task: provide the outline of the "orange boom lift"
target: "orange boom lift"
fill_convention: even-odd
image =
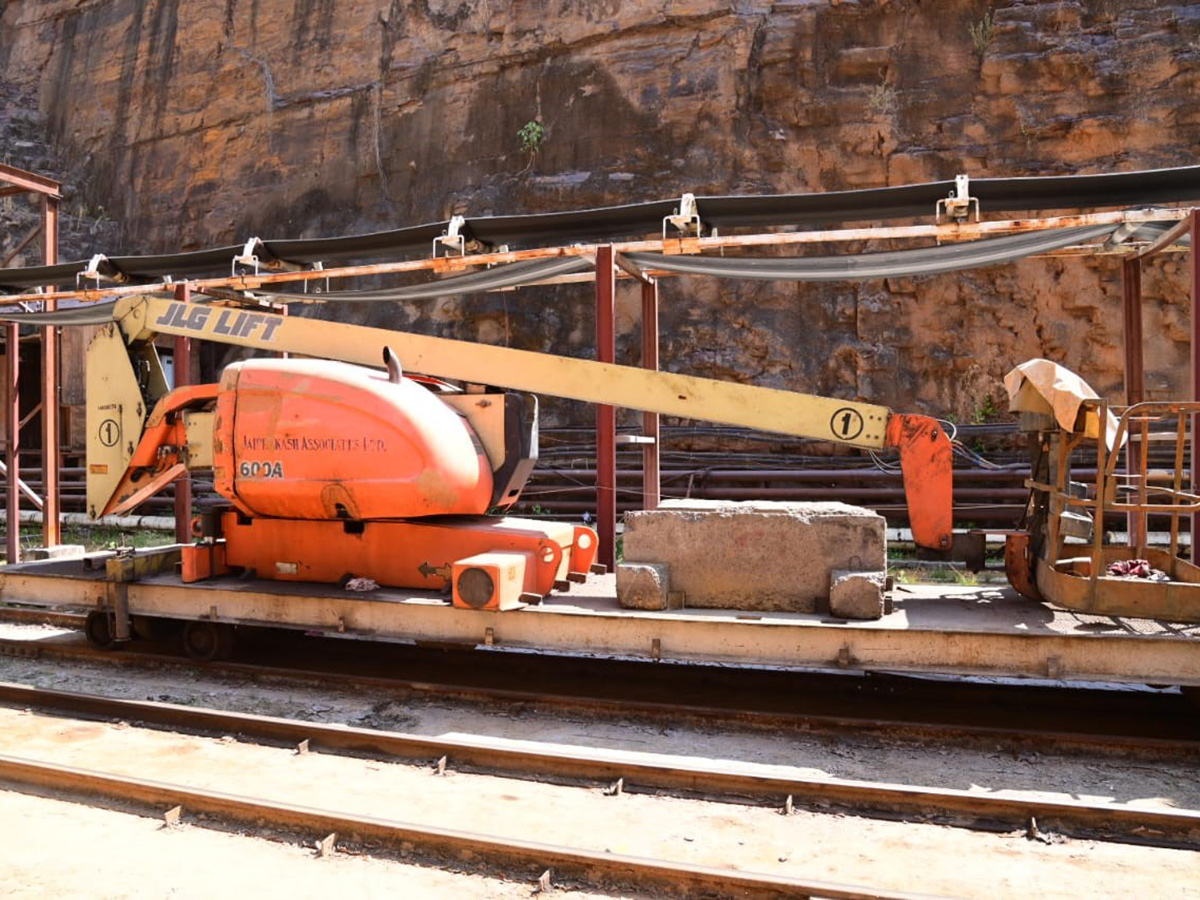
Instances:
[[[183,579],[188,582],[240,568],[270,580],[335,582],[354,575],[395,587],[451,591],[455,606],[501,609],[535,601],[592,571],[598,542],[591,528],[499,516],[519,498],[537,455],[537,402],[533,392],[822,439],[873,449],[899,447],[914,540],[927,549],[945,552],[951,549],[951,442],[938,422],[925,416],[895,415],[884,407],[590,361],[337,323],[143,296],[118,300],[113,323],[101,329],[88,350],[88,510],[93,517],[126,511],[189,470],[212,469],[215,489],[228,503],[197,525],[197,543],[183,550]],[[156,334],[180,335],[319,358],[247,360],[227,366],[219,383],[168,390],[153,342]],[[451,386],[444,377],[466,383],[466,390]],[[422,376],[405,375],[400,360]]]

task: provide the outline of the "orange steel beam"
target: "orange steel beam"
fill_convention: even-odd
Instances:
[[[0,262],[0,268],[6,268],[12,260],[26,248],[41,232],[42,226],[40,222],[4,257]],[[1,192],[0,196],[4,196]]]
[[[42,360],[41,375],[42,415],[43,524],[43,546],[52,547],[61,544],[59,455],[60,441],[60,403],[59,328],[52,326],[42,328]],[[55,265],[58,260],[59,216],[59,199],[55,195],[43,194],[42,202],[43,261],[47,265]],[[44,311],[51,312],[57,308],[57,300],[49,296],[44,303]]]
[[[657,509],[661,500],[660,455],[660,416],[653,412],[643,412],[642,434],[651,441],[643,446],[643,507],[648,510]],[[646,280],[641,283],[642,317],[642,364],[643,368],[658,371],[659,363],[658,284],[656,280]]]
[[[6,476],[6,556],[8,564],[20,562],[19,522],[20,514],[19,491],[19,433],[20,429],[19,398],[19,325],[9,323],[5,328],[6,339],[5,380],[7,390],[5,406],[5,453],[7,469]]]
[[[1125,359],[1125,384],[1126,404],[1131,406],[1144,400],[1143,328],[1142,313],[1141,260],[1136,256],[1122,261],[1122,299]],[[1127,518],[1127,527],[1131,546],[1140,547],[1144,545],[1144,517],[1131,512]],[[1131,440],[1126,444],[1126,474],[1132,476],[1140,471],[1140,459],[1145,449],[1142,445]]]
[[[57,328],[45,328],[43,332],[42,406],[43,418],[44,539],[47,547],[59,543],[58,424],[58,375]],[[19,325],[7,325],[6,330],[7,351],[5,371],[8,393],[5,411],[6,437],[5,453],[7,466],[6,485],[6,541],[7,559],[10,564],[20,560],[19,528],[20,512],[19,486],[20,415],[19,392],[20,369]],[[57,264],[58,242],[58,203],[61,198],[61,183],[51,179],[4,164],[0,164],[0,182],[11,186],[3,189],[3,196],[24,192],[40,193],[42,200],[43,264]],[[42,301],[47,312],[57,307],[58,293],[25,295],[28,300]],[[36,231],[19,246],[17,252],[31,241]]]
[[[597,504],[598,562],[612,570],[615,566],[616,500],[615,409],[612,405],[596,404]],[[596,309],[596,357],[599,362],[615,363],[615,281],[614,252],[611,244],[597,248],[595,279]]]
[[[5,164],[0,164],[0,182],[5,182],[25,192],[35,192],[56,199],[61,199],[61,183],[52,179]]]
[[[1191,211],[1181,210],[1186,213],[1173,227],[1147,246],[1139,250],[1135,255],[1138,259],[1152,256],[1164,251],[1176,243],[1182,236],[1190,233],[1192,228],[1191,219]]]
[[[1190,287],[1192,330],[1191,353],[1191,400],[1200,399],[1200,259],[1197,255],[1197,242],[1200,238],[1200,211],[1193,209],[1186,221],[1190,229],[1191,243],[1189,251],[1190,267]],[[1191,487],[1194,494],[1200,488],[1200,441],[1197,427],[1200,423],[1200,416],[1193,416],[1191,438]],[[1191,518],[1191,559],[1194,565],[1200,561],[1200,513],[1194,513]]]

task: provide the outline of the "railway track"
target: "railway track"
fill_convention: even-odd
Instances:
[[[500,837],[483,833],[432,827],[277,802],[143,779],[115,776],[99,772],[0,755],[0,781],[157,811],[175,823],[184,815],[202,814],[210,825],[212,820],[271,829],[297,835],[331,853],[338,846],[378,845],[397,852],[410,844],[437,863],[461,866],[463,858],[502,868],[510,877],[527,870],[531,882],[567,879],[590,883],[602,882],[643,891],[649,889],[672,895],[733,895],[745,897],[817,897],[844,900],[903,900],[929,896],[706,866],[659,860]]]
[[[1033,826],[1069,836],[1200,849],[1200,811],[1156,810],[1074,800],[1021,797],[843,779],[786,777],[766,771],[775,767],[709,762],[657,761],[652,755],[597,749],[531,745],[524,741],[508,746],[493,739],[418,736],[160,703],[116,699],[0,683],[0,704],[90,720],[116,720],[176,731],[215,736],[233,734],[257,742],[420,763],[461,770],[573,784],[610,784],[613,791],[662,792],[740,802],[752,801],[779,806],[786,812],[799,808],[905,819],[1005,832]],[[5,768],[11,760],[0,757],[0,777],[23,781],[25,768]],[[69,784],[77,786],[82,776],[73,776]]]
[[[0,655],[143,669],[175,668],[255,681],[396,692],[438,700],[560,712],[767,729],[791,728],[817,733],[875,735],[933,743],[984,744],[1025,750],[1200,759],[1200,723],[1185,697],[1158,693],[978,684],[880,676],[749,670],[505,653],[415,648],[403,645],[342,642],[285,635],[251,647],[256,662],[193,662],[172,648],[154,645],[115,652],[94,648],[78,634],[45,639],[0,639]],[[553,684],[554,691],[528,689],[531,684]]]

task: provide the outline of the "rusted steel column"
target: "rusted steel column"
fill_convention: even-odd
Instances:
[[[41,388],[42,404],[43,546],[52,547],[61,543],[59,458],[60,438],[60,395],[59,328],[47,325],[42,331],[42,355]],[[42,200],[43,261],[47,265],[55,265],[58,260],[58,234],[59,202],[57,198],[43,195]],[[57,300],[47,299],[44,303],[44,311],[51,312],[57,308]]]
[[[1189,225],[1191,244],[1189,249],[1192,334],[1191,351],[1191,400],[1200,399],[1200,260],[1197,255],[1197,243],[1200,239],[1200,210],[1193,209],[1189,216]],[[1200,486],[1200,443],[1197,426],[1200,422],[1200,416],[1192,416],[1192,425],[1190,464],[1192,493],[1196,493]],[[1200,560],[1200,541],[1196,540],[1200,532],[1200,513],[1193,513],[1191,520],[1191,559],[1194,565]]]
[[[18,461],[20,412],[19,401],[19,325],[13,323],[5,326],[6,340],[6,384],[5,425],[6,433],[5,450],[7,499],[6,504],[6,551],[8,564],[20,562],[19,523],[20,510],[19,493],[19,465]]]
[[[189,474],[185,472],[175,483],[175,518],[176,542],[181,543],[192,543],[191,523],[192,491]],[[173,363],[174,389],[191,383],[192,357],[192,339],[185,336],[175,336],[174,341]],[[190,284],[185,283],[175,286],[175,299],[185,303],[191,300]]]
[[[1127,405],[1144,401],[1144,378],[1142,312],[1141,261],[1137,257],[1123,260],[1122,277],[1125,356],[1125,376],[1124,383]]]
[[[1144,378],[1142,312],[1141,261],[1137,257],[1124,260],[1122,266],[1123,327],[1124,333],[1125,365],[1124,385],[1127,406],[1144,401]],[[1145,516],[1138,513],[1130,513],[1126,515],[1130,546],[1143,547],[1145,543]],[[1133,441],[1132,426],[1126,453],[1126,474],[1131,477],[1140,471],[1140,458],[1143,451],[1142,445]],[[1145,502],[1144,486],[1138,492],[1139,502]]]
[[[597,498],[597,529],[599,541],[597,562],[612,569],[615,565],[616,523],[616,463],[615,444],[616,422],[615,407],[599,404],[596,406]],[[599,362],[615,363],[615,275],[612,245],[598,247],[596,258],[596,357]]]
[[[653,442],[643,445],[643,507],[648,510],[658,509],[661,498],[660,458],[660,418],[657,413],[645,412],[643,416],[642,433]],[[658,295],[658,284],[656,280],[648,280],[641,283],[642,313],[642,367],[656,371],[659,366]]]

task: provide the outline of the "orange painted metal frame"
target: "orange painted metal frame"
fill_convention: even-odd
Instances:
[[[59,382],[58,327],[47,326],[42,329],[42,364],[41,381],[43,449],[43,542],[48,548],[61,542],[59,482]],[[20,326],[12,322],[4,327],[8,349],[6,379],[9,393],[5,414],[7,440],[5,449],[7,498],[6,498],[7,522],[19,522],[20,500],[19,432],[20,428],[19,393],[20,368],[19,359]],[[0,164],[0,182],[11,186],[2,190],[3,195],[31,192],[41,195],[42,262],[48,266],[58,263],[60,182],[4,164]],[[6,528],[7,561],[11,564],[20,561],[19,528]],[[47,313],[57,309],[57,297],[49,285],[50,295],[33,295]]]
[[[214,383],[179,388],[163,397],[152,412],[124,475],[100,515],[116,514],[133,508],[164,487],[187,473],[183,450],[187,443],[184,423],[178,413],[185,409],[204,406],[216,400],[218,386]],[[144,481],[148,472],[152,475],[149,481]]]
[[[272,580],[335,583],[348,576],[371,578],[383,586],[438,591],[449,590],[453,564],[461,559],[486,552],[523,552],[531,554],[532,564],[526,567],[524,593],[542,595],[586,575],[595,559],[598,540],[595,532],[582,526],[514,518],[465,517],[423,520],[354,522],[248,518],[232,510],[221,517],[226,565],[252,571],[259,577]]]
[[[893,414],[887,422],[886,443],[899,449],[903,480],[913,539],[920,546],[949,550],[952,544],[953,508],[953,487],[952,483],[953,449],[947,434],[937,421],[927,416]]]

